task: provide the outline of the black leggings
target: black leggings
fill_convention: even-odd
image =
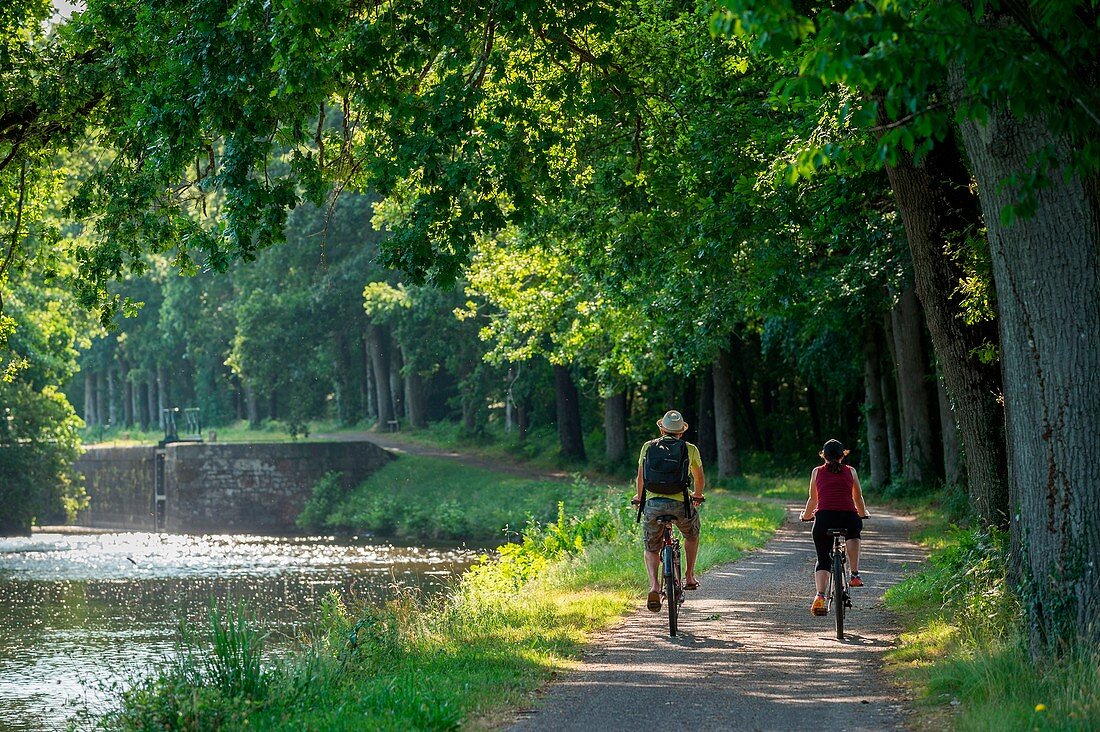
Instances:
[[[847,530],[847,540],[860,539],[863,521],[855,511],[817,510],[812,529],[812,533],[817,555],[816,571],[828,571],[832,568],[830,556],[832,550],[833,538],[828,535],[829,529],[840,528]]]

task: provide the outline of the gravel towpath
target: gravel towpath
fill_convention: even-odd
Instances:
[[[907,728],[901,696],[882,668],[884,652],[894,646],[898,631],[882,604],[882,593],[925,559],[921,550],[908,539],[914,527],[911,518],[875,513],[864,525],[861,571],[867,586],[853,590],[853,608],[846,617],[846,641],[836,641],[833,617],[813,617],[807,612],[812,598],[813,549],[808,525],[797,522],[798,507],[791,505],[784,525],[764,548],[735,563],[713,568],[700,577],[701,589],[690,593],[683,607],[678,637],[668,637],[667,614],[650,614],[639,597],[639,610],[593,640],[578,670],[568,672],[546,688],[534,708],[523,711],[510,729],[516,732],[561,731],[636,732],[687,730],[898,730]]]

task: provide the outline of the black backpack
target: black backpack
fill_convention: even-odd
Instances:
[[[656,494],[669,495],[684,493],[690,485],[688,444],[684,440],[672,437],[663,436],[648,443],[643,462],[643,486],[645,490]]]

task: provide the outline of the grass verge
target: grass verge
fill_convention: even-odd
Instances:
[[[264,666],[261,678],[246,687],[225,685],[224,663],[207,663],[194,651],[179,654],[181,661],[127,692],[121,710],[102,720],[103,729],[434,730],[495,728],[538,686],[575,661],[590,631],[607,627],[638,604],[646,585],[635,516],[625,503],[627,492],[589,488],[584,493],[599,497],[584,511],[572,516],[560,502],[555,521],[528,524],[520,541],[503,545],[499,553],[474,567],[445,595],[431,600],[409,593],[381,607],[349,607],[335,594],[325,599],[317,628],[292,656]],[[734,559],[747,550],[764,544],[783,519],[781,507],[743,501],[720,489],[711,493],[704,509],[700,569]],[[238,640],[221,648],[253,647],[258,641]],[[214,645],[212,651],[231,659],[237,656]],[[233,635],[243,634],[242,624],[234,620]],[[221,669],[217,678],[204,669]]]
[[[1026,651],[1024,620],[1019,603],[1006,582],[1008,560],[1006,536],[996,532],[954,528],[924,532],[923,541],[934,549],[925,570],[888,590],[886,604],[902,617],[905,629],[898,648],[887,655],[889,665],[915,693],[925,727],[966,731],[1100,730],[1100,649],[1079,649],[1036,667]]]

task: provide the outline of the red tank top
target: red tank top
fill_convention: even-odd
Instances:
[[[857,511],[852,495],[854,480],[852,469],[848,466],[843,466],[840,473],[829,472],[823,464],[817,472],[816,482],[818,495],[818,510]]]

